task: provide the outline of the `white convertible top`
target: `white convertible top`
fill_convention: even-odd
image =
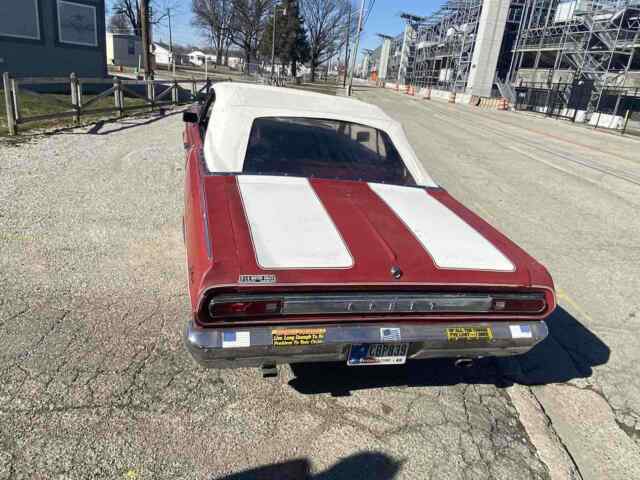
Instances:
[[[223,82],[213,85],[216,97],[210,116],[204,144],[205,161],[208,169],[216,173],[241,173],[251,130],[254,119],[262,117],[298,117],[340,120],[366,125],[386,132],[392,141],[418,185],[427,186],[437,186],[422,165],[408,141],[401,124],[384,113],[379,107],[350,98],[334,96],[294,89],[230,82]]]

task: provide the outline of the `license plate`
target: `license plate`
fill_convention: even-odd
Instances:
[[[351,346],[347,363],[350,366],[375,365],[397,365],[405,363],[409,345],[408,343],[392,344],[387,344],[378,343],[374,344],[354,344]]]

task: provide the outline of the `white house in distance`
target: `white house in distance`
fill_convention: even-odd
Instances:
[[[188,54],[189,62],[195,65],[201,66],[205,64],[205,59],[210,63],[215,61],[215,55],[209,55],[199,50],[195,50]]]
[[[109,33],[109,31],[106,35],[106,47],[107,65],[137,67],[142,54],[142,43],[139,37],[132,34]]]
[[[203,66],[206,59],[209,64],[212,65],[216,63],[217,56],[214,54],[208,54],[204,52],[199,50],[195,50],[187,55],[190,63],[199,66]],[[230,55],[228,59],[228,66],[233,69],[238,68],[242,64],[243,60],[240,56]]]
[[[173,55],[170,49],[166,44],[159,42],[153,42],[153,48],[152,52],[155,58],[155,64],[168,65],[172,64],[173,60]]]

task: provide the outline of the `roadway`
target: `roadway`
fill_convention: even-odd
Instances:
[[[485,360],[468,369],[455,369],[449,361],[417,362],[401,368],[349,369],[341,366],[281,367],[277,379],[263,380],[256,370],[209,371],[196,367],[183,348],[181,334],[189,313],[181,231],[182,187],[184,168],[179,115],[124,120],[0,145],[0,478],[145,478],[414,479],[640,478],[640,385],[633,365],[638,359],[640,196],[640,144],[635,141],[522,114],[486,111],[415,99],[392,92],[360,90],[355,95],[379,105],[403,122],[421,159],[438,182],[548,266],[558,285],[560,307],[550,322],[552,337],[528,356],[511,360]]]

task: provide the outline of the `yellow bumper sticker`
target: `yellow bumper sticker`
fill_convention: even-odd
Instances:
[[[493,338],[493,333],[490,327],[455,327],[446,329],[447,338],[449,342],[466,341],[491,341]]]
[[[275,346],[299,346],[324,344],[326,329],[322,328],[306,328],[284,329],[276,329],[272,330],[272,344]]]

